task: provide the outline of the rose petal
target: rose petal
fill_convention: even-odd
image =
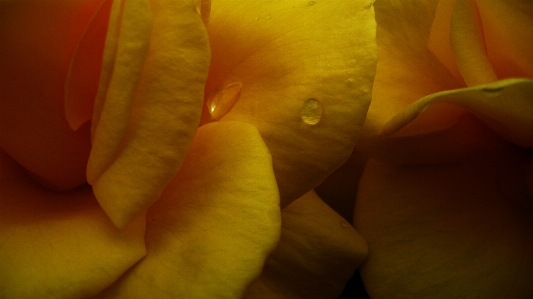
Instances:
[[[278,240],[280,231],[279,198],[269,152],[257,131],[253,126],[242,123],[226,122],[211,124],[201,127],[195,137],[181,170],[148,213],[148,226],[146,235],[148,255],[109,289],[97,298],[240,298],[245,289],[260,273],[267,255],[273,250]]]
[[[533,50],[533,2],[526,0],[482,0],[476,1],[483,26],[483,30],[488,57],[495,71],[499,78],[520,77],[526,77],[533,78],[533,57],[531,54]]]
[[[388,135],[394,133],[414,120],[429,105],[435,102],[443,102],[452,103],[463,106],[469,110],[502,137],[522,147],[533,147],[533,102],[530,98],[533,94],[533,80],[527,79],[506,79],[494,83],[467,88],[439,92],[425,97],[414,103],[392,118],[381,130],[381,135]]]
[[[468,86],[472,86],[490,83],[498,80],[497,76],[494,72],[492,65],[487,56],[481,21],[475,0],[456,0],[452,15],[451,24],[450,38],[452,50],[458,67],[464,80]]]
[[[102,88],[96,103],[93,126],[96,126],[93,147],[89,161],[87,175],[100,204],[116,225],[120,226],[137,217],[152,204],[179,169],[199,122],[205,81],[209,60],[209,51],[205,29],[192,1],[145,0],[136,2],[126,0],[122,13],[118,7],[112,13],[104,59],[104,66],[100,84]],[[116,46],[117,50],[116,58],[111,54]],[[120,30],[120,34],[115,35],[115,30]]]
[[[48,186],[59,189],[71,189],[86,182],[85,171],[90,148],[89,131],[86,125],[74,133],[66,121],[64,107],[64,86],[71,58],[86,26],[101,1],[87,0],[79,1],[0,1],[0,39],[2,43],[0,47],[0,147]]]
[[[362,138],[369,136],[374,136],[384,123],[411,103],[426,95],[443,90],[464,87],[463,79],[456,79],[428,48],[430,32],[438,2],[430,0],[422,1],[411,1],[385,0],[374,3],[376,13],[378,53],[378,62],[372,98],[372,102],[366,119]],[[450,113],[456,113],[450,110],[446,115],[441,115],[426,119],[422,128],[430,126],[432,129],[445,128],[455,123],[455,119],[450,119]]]
[[[115,227],[100,207],[88,187],[84,187],[64,193],[53,193],[38,186],[24,175],[21,169],[17,169],[14,162],[3,156],[0,163],[0,173],[5,172],[0,181],[0,298],[83,298],[94,295],[109,285],[142,257],[145,253],[144,241],[145,219],[141,217],[120,230]]]
[[[458,81],[463,81],[462,77],[455,60],[451,46],[450,37],[452,15],[455,4],[455,0],[440,0],[438,3],[432,25],[428,41],[428,48],[453,75]]]
[[[206,91],[207,98],[212,97],[230,83],[242,84],[241,95],[232,108],[221,120],[240,120],[255,125],[259,130],[273,156],[275,170],[283,206],[288,204],[314,187],[349,157],[369,104],[375,65],[375,28],[373,8],[369,1],[310,1],[306,0],[292,1],[246,1],[214,1],[208,28],[212,50],[212,61]],[[204,116],[210,116],[206,107]]]
[[[105,0],[92,17],[73,55],[65,85],[65,111],[67,120],[70,126],[73,130],[77,130],[81,125],[92,118],[93,112],[93,108],[96,95],[101,68],[104,45],[108,24],[112,0]]]
[[[495,154],[482,155],[465,163],[431,167],[410,165],[398,167],[373,161],[368,164],[361,182],[356,206],[355,219],[356,227],[367,241],[369,248],[368,258],[361,268],[361,275],[370,298],[529,298],[533,292],[531,281],[533,274],[533,228],[531,194],[527,194],[526,182],[524,174],[524,155],[514,148],[507,148]]]
[[[353,227],[319,198],[313,190],[282,210],[282,232],[280,242],[274,252],[268,257],[262,274],[248,289],[244,298],[288,298],[316,299],[337,298],[356,269],[366,257],[367,253],[366,242]]]

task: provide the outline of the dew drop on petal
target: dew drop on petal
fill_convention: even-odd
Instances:
[[[229,112],[238,100],[240,98],[242,87],[242,82],[235,81],[224,85],[214,94],[208,99],[207,103],[207,107],[211,115],[213,120],[218,120]]]
[[[308,4],[308,6],[312,6],[317,3],[314,1],[309,1]]]
[[[348,226],[349,226],[347,222],[343,221],[341,221],[341,227],[344,228],[348,228]]]
[[[265,19],[269,20],[270,18],[271,20],[272,16],[273,15],[269,14],[265,16]]]
[[[310,98],[304,102],[300,110],[300,115],[303,122],[309,125],[315,125],[319,123],[321,118],[323,109],[320,101],[314,98]]]

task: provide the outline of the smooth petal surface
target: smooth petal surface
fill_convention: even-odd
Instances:
[[[90,148],[89,129],[87,125],[74,132],[66,121],[64,107],[64,86],[72,56],[87,24],[101,2],[92,0],[72,1],[0,1],[0,86],[0,147],[38,178],[46,185],[58,189],[71,189],[86,182],[85,171]]]
[[[368,164],[362,179],[355,214],[356,227],[367,241],[369,248],[368,258],[361,268],[361,274],[370,298],[530,298],[533,294],[531,279],[533,275],[533,217],[532,193],[527,190],[527,165],[532,161],[523,151],[509,147],[499,153],[482,155],[465,163],[436,166],[416,166],[410,165],[398,167],[373,161]]]
[[[338,297],[355,270],[363,261],[366,257],[368,248],[365,241],[350,224],[322,201],[315,192],[311,191],[282,210],[282,230],[280,242],[274,252],[268,257],[261,275],[248,289],[244,298],[281,299],[297,298],[306,299],[334,299]]]
[[[116,1],[112,10],[104,58],[104,62],[93,120],[94,138],[87,174],[98,201],[116,225],[121,226],[140,215],[159,197],[162,191],[178,171],[199,122],[203,97],[203,90],[209,62],[209,51],[205,28],[195,6],[195,1],[142,0],[121,2]]]
[[[424,97],[411,105],[391,119],[381,130],[382,135],[392,134],[411,122],[431,104],[435,102],[443,102],[456,104],[464,107],[478,117],[502,137],[522,147],[533,147],[533,80],[527,79],[506,79],[493,83],[467,88],[440,92]]]
[[[181,170],[147,214],[148,224],[146,236],[148,255],[98,298],[241,298],[245,289],[260,273],[266,258],[276,245],[279,238],[280,229],[279,198],[269,152],[256,129],[248,124],[233,122],[207,124],[198,130]]]
[[[430,0],[415,1],[386,0],[374,2],[377,26],[378,62],[371,104],[361,138],[371,138],[376,134],[384,123],[411,103],[429,94],[443,90],[464,87],[464,83],[456,78],[435,56],[428,48],[430,32],[438,2]],[[460,111],[448,111],[444,114],[437,114],[425,119],[420,128],[420,132],[429,127],[432,129],[445,128],[455,123],[456,119],[450,117],[450,113],[460,113]]]
[[[484,38],[487,51],[487,55],[492,65],[495,72],[499,78],[522,77],[526,77],[533,78],[533,57],[531,54],[533,50],[533,2],[526,0],[478,0],[476,2],[483,26]]]
[[[65,85],[65,112],[68,123],[73,130],[77,130],[82,124],[92,119],[94,104],[99,82],[103,56],[104,47],[110,14],[112,0],[105,0],[95,12],[86,28],[73,56],[70,65]]]
[[[144,236],[145,230],[145,221],[142,217],[132,222],[122,229],[117,229],[99,206],[88,186],[64,193],[55,193],[42,188],[33,182],[15,162],[0,152],[0,298],[54,298],[83,298],[94,295],[108,286],[145,254]]]
[[[236,120],[252,124],[257,127],[272,154],[283,207],[316,186],[331,172],[339,166],[349,157],[368,108],[376,61],[374,12],[370,1],[312,1],[304,0],[246,1],[213,1],[208,29],[212,51],[212,61],[206,89],[207,100],[216,96],[224,87],[236,82],[242,83],[242,89],[232,109],[219,120],[223,121]],[[204,122],[211,120],[206,107],[204,111]]]
[[[466,84],[469,86],[491,83],[498,80],[498,79],[489,60],[483,34],[483,30],[479,14],[477,5],[475,0],[456,0],[451,19],[450,38],[451,46],[457,65]]]

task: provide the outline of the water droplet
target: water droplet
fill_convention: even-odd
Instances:
[[[314,1],[310,1],[309,3],[308,1],[308,6],[312,6],[317,3]]]
[[[256,21],[260,19],[260,17],[255,17],[254,20],[256,20]]]
[[[314,98],[310,98],[304,102],[300,110],[300,112],[301,118],[303,122],[309,125],[314,125],[318,124],[321,118],[323,109],[320,101]]]
[[[269,20],[270,18],[271,20],[272,16],[273,15],[269,14],[265,16],[265,19]]]
[[[213,120],[218,120],[229,112],[240,97],[242,88],[242,82],[235,81],[224,85],[218,89],[216,93],[209,97],[207,104],[208,109],[211,115]]]
[[[349,226],[347,222],[343,221],[341,221],[341,227],[344,228],[348,228],[348,226]]]

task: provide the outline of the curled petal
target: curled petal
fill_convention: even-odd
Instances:
[[[121,226],[143,213],[160,195],[162,191],[178,171],[200,119],[203,91],[209,60],[209,49],[204,25],[194,6],[194,1],[143,0],[139,1],[116,1],[113,5],[104,55],[104,61],[93,119],[94,140],[87,172],[87,176],[101,205],[116,225]]]
[[[462,79],[454,77],[445,64],[438,60],[428,46],[431,37],[430,32],[437,9],[438,1],[428,0],[415,1],[385,0],[374,3],[376,13],[377,31],[378,59],[376,76],[372,93],[372,100],[365,123],[362,138],[375,135],[381,126],[396,114],[412,103],[424,96],[443,90],[464,87]],[[448,114],[445,118],[436,118],[428,119],[427,124],[434,128],[437,122],[441,128],[449,127],[450,123]]]
[[[533,94],[533,80],[527,79],[506,79],[494,83],[461,89],[439,92],[425,97],[417,101],[395,116],[382,128],[381,135],[389,135],[394,133],[411,122],[431,104],[437,102],[453,103],[466,108],[479,118],[488,126],[504,138],[522,147],[533,147],[533,102],[530,98]]]
[[[483,34],[483,30],[477,6],[475,0],[456,0],[452,16],[450,37],[452,50],[457,64],[464,80],[468,86],[472,86],[489,83],[499,80],[487,56],[486,47]]]
[[[148,255],[98,298],[241,298],[245,289],[260,273],[266,258],[278,243],[280,230],[279,198],[269,152],[256,129],[248,124],[233,122],[207,124],[198,130],[180,172],[165,190],[161,197],[148,211],[146,239]]]
[[[476,1],[482,24],[487,52],[487,55],[495,71],[499,78],[522,77],[526,77],[533,78],[533,58],[531,54],[533,51],[533,2],[526,0],[480,0]]]

